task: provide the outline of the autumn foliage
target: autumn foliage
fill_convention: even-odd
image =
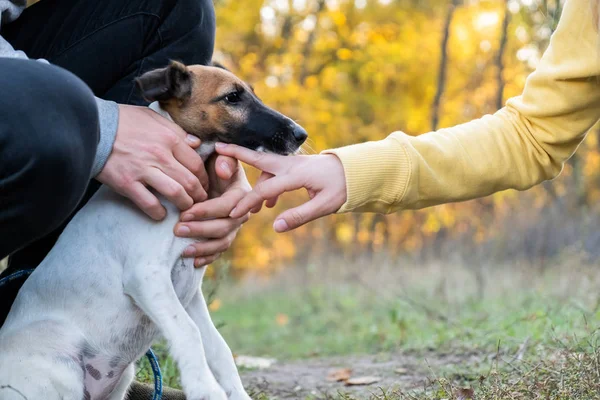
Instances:
[[[216,2],[218,24],[216,57],[255,86],[257,94],[268,104],[293,117],[305,127],[310,134],[309,152],[370,140],[379,140],[397,129],[415,136],[440,127],[457,124],[494,112],[510,97],[520,94],[527,76],[536,65],[557,23],[561,8],[561,3],[532,0],[509,1],[403,0],[222,0]],[[334,216],[311,224],[293,233],[277,236],[270,227],[276,213],[268,210],[254,216],[244,228],[231,254],[235,269],[269,270],[294,262],[306,263],[312,258],[338,253],[351,258],[359,254],[384,251],[392,255],[421,248],[425,245],[460,237],[477,244],[489,240],[499,233],[493,227],[520,210],[526,209],[528,223],[535,224],[547,206],[560,200],[569,211],[597,203],[600,160],[597,132],[595,128],[559,180],[522,194],[510,191],[472,202],[442,206],[418,212],[404,212],[385,217],[371,214]],[[284,196],[279,206],[290,206],[306,195],[298,192]]]

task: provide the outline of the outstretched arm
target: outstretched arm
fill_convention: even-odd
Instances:
[[[504,108],[495,114],[457,126],[414,137],[396,131],[383,141],[368,143],[327,151],[338,156],[343,163],[346,177],[348,199],[340,211],[371,211],[387,213],[402,209],[416,209],[438,204],[465,200],[483,196],[509,188],[523,190],[559,175],[565,161],[570,158],[589,130],[600,117],[600,35],[594,27],[590,12],[590,2],[586,0],[570,0],[566,4],[558,27],[536,70],[528,78],[522,95],[509,100]]]
[[[301,206],[285,212],[278,217],[275,226],[277,231],[289,230],[328,213],[356,211],[388,213],[403,209],[416,209],[438,204],[472,199],[510,188],[523,190],[559,174],[565,161],[570,158],[589,130],[600,119],[600,35],[594,27],[587,0],[571,0],[566,3],[560,23],[536,71],[529,76],[523,94],[508,101],[506,107],[496,113],[468,123],[415,137],[397,131],[381,141],[364,143],[326,151],[319,156],[285,158],[272,155],[261,155],[231,146],[217,148],[220,153],[235,157],[275,176],[262,181],[237,207],[233,215],[260,206],[261,202],[288,191],[305,186],[313,199]]]

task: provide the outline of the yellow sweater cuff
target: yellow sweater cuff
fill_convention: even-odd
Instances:
[[[393,134],[384,140],[353,145],[325,151],[321,154],[334,154],[341,160],[344,169],[347,189],[347,200],[337,212],[341,213],[355,211],[385,213],[389,213],[398,209],[406,191],[412,170],[411,163],[407,150],[403,144]]]

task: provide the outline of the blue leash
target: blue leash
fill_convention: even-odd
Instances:
[[[158,360],[152,349],[149,349],[146,354],[147,359],[148,358],[154,377],[154,391],[153,400],[161,400],[162,398],[163,387],[162,386],[162,376],[159,365]],[[14,273],[4,278],[0,279],[0,288],[6,284],[12,281],[21,277],[30,275],[34,271],[32,268],[27,270],[21,270]]]

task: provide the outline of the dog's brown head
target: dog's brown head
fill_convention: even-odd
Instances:
[[[306,139],[308,135],[304,129],[289,118],[264,105],[250,86],[222,67],[194,65],[189,67],[177,62],[172,62],[168,67],[147,72],[136,80],[145,99],[149,101],[159,101],[162,108],[168,112],[176,123],[189,133],[197,136],[203,141],[213,142],[218,141],[240,145],[255,150],[267,151],[279,154],[289,154],[295,152]]]

